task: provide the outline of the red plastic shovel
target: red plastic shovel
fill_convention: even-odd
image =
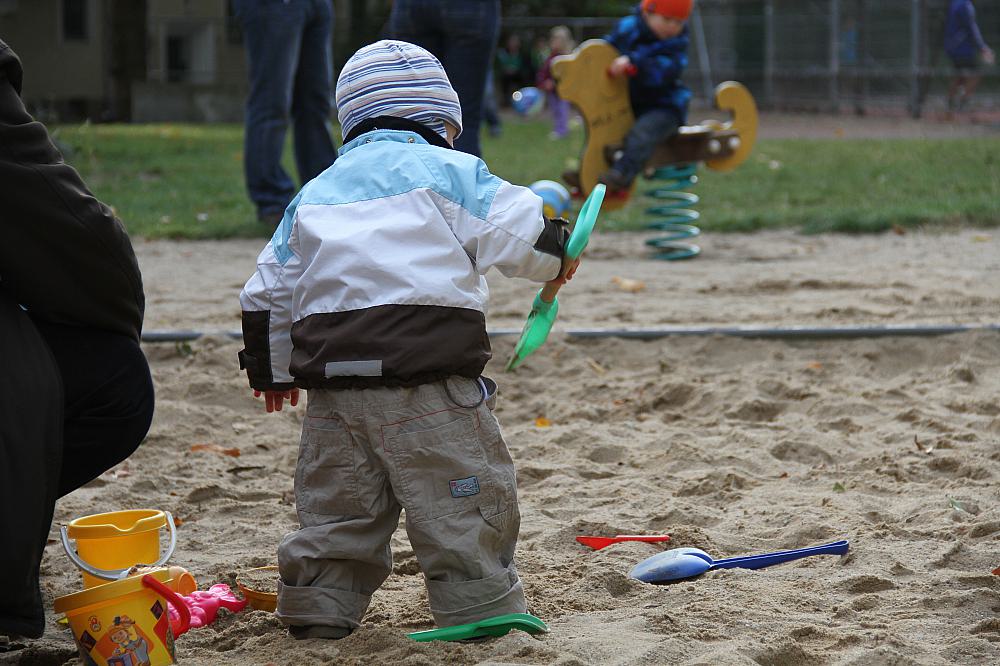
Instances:
[[[657,543],[670,541],[670,535],[617,535],[613,537],[581,536],[575,537],[578,542],[595,550],[599,550],[603,548],[616,543],[632,541],[651,543]]]

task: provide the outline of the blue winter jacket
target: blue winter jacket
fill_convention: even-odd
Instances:
[[[976,22],[975,11],[971,0],[953,0],[950,6],[945,31],[945,41],[944,45],[947,55],[954,60],[961,61],[970,61],[974,60],[978,52],[982,51],[986,46]]]
[[[603,38],[628,57],[639,71],[630,80],[629,85],[631,102],[635,115],[639,116],[652,109],[666,109],[672,111],[680,124],[685,124],[691,92],[680,80],[687,65],[687,50],[689,43],[689,34],[687,25],[681,34],[674,38],[659,40],[646,24],[639,6],[634,13],[620,20],[613,32]]]

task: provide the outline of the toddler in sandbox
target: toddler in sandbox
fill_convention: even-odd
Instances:
[[[520,519],[512,460],[492,411],[496,386],[479,375],[492,355],[485,325],[488,291],[484,275],[493,266],[505,275],[563,284],[580,263],[563,257],[568,234],[563,221],[544,218],[540,197],[491,174],[479,158],[451,149],[463,123],[459,101],[439,61],[425,49],[405,42],[384,40],[359,49],[345,64],[336,86],[336,102],[344,139],[338,160],[296,195],[241,295],[244,348],[239,359],[257,396],[263,393],[268,412],[297,404],[299,387],[309,391],[294,484],[300,529],[285,536],[279,547],[278,615],[296,638],[341,638],[358,626],[373,594],[393,569],[389,541],[405,508],[407,534],[424,575],[434,620],[443,627],[526,610],[524,593],[513,560]]]

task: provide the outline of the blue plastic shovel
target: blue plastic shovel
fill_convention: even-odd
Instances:
[[[846,539],[818,546],[751,556],[746,556],[715,560],[701,549],[688,547],[671,549],[657,554],[637,564],[629,573],[629,577],[648,583],[662,583],[696,577],[710,570],[735,568],[758,569],[814,555],[843,555],[848,552],[849,543]]]

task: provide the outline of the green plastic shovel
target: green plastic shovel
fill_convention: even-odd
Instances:
[[[411,639],[421,642],[438,640],[445,641],[455,641],[486,637],[497,637],[505,635],[516,628],[530,634],[549,633],[549,628],[542,620],[530,614],[524,613],[513,613],[486,619],[478,622],[416,632],[408,634]]]
[[[557,315],[559,306],[556,295],[562,285],[546,285],[537,294],[520,337],[512,355],[506,366],[507,371],[513,370],[526,358],[545,343]],[[577,218],[576,224],[567,243],[566,254],[571,259],[577,259],[586,247],[597,220],[598,214],[606,192],[606,186],[598,183],[585,201]]]

